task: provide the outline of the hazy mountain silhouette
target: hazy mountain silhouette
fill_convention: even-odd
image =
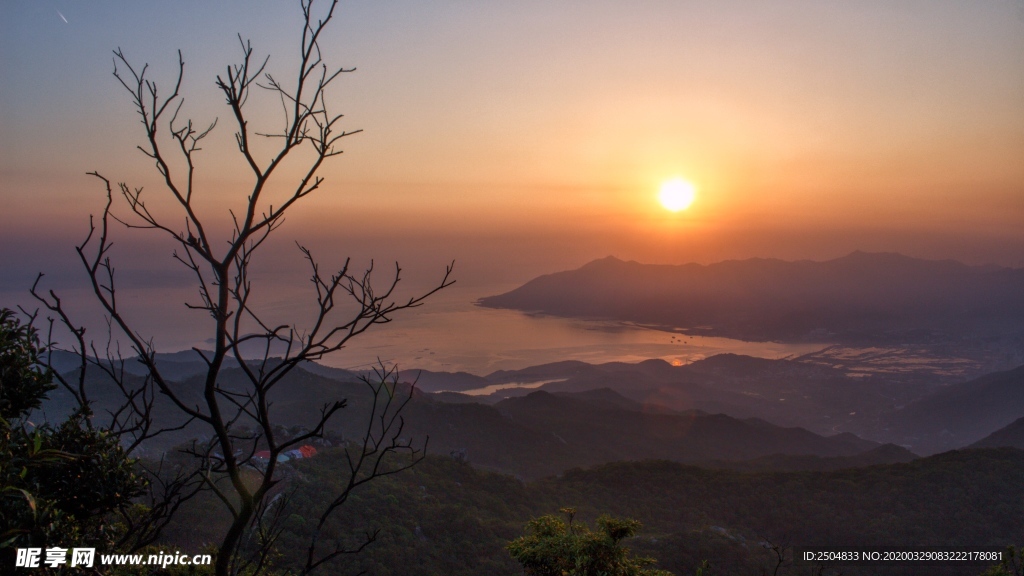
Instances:
[[[485,387],[493,383],[486,378],[464,372],[435,372],[427,370],[402,370],[399,375],[402,380],[406,382],[415,383],[418,389],[429,392],[442,391],[463,391]]]
[[[897,254],[855,252],[847,256],[825,262],[754,259],[722,262],[710,265],[651,265],[622,261],[612,257],[594,261],[576,270],[541,276],[508,293],[480,299],[481,306],[525,310],[570,317],[604,318],[675,327],[748,340],[796,340],[805,339],[853,342],[934,338],[936,332],[961,336],[969,334],[1019,334],[1024,323],[1024,269],[970,266],[958,262],[921,260]]]
[[[1024,417],[1021,417],[1007,426],[996,431],[970,446],[972,448],[989,448],[1012,447],[1024,450]]]
[[[931,378],[895,375],[850,376],[846,370],[792,360],[770,360],[730,354],[722,354],[683,366],[673,366],[662,360],[650,360],[634,364],[616,362],[594,365],[577,362],[561,362],[515,370],[495,372],[483,378],[484,385],[512,382],[551,381],[538,389],[554,393],[581,393],[603,389],[613,390],[650,412],[669,409],[675,411],[698,410],[709,413],[723,413],[736,418],[759,418],[780,426],[805,428],[817,434],[832,435],[845,430],[879,442],[892,442],[905,436],[891,434],[886,430],[891,424],[883,418],[903,406],[943,388],[941,383]],[[469,396],[451,393],[436,395],[437,399],[449,402],[498,402],[504,398],[529,394],[533,389],[504,389],[487,396]],[[432,373],[431,384],[435,390],[454,390],[445,384],[444,373]]]
[[[976,442],[1024,416],[1024,366],[1012,370],[986,375],[969,381],[942,388],[892,413],[887,419],[893,433],[904,437],[902,443],[912,444],[916,452],[924,455],[956,447],[966,446]]]
[[[852,377],[840,369],[792,360],[769,360],[724,354],[680,367],[656,359],[633,364],[617,362],[595,365],[572,361],[497,372],[484,377],[461,373],[408,371],[401,378],[432,390],[464,390],[504,383],[550,381],[538,389],[507,390],[487,397],[419,392],[406,413],[410,436],[431,438],[431,447],[443,451],[467,448],[475,463],[528,476],[556,473],[562,469],[619,459],[662,458],[681,461],[748,460],[779,454],[847,458],[889,442],[925,455],[973,444],[1024,415],[1024,367],[946,386],[928,380],[886,376]],[[275,390],[272,400],[281,425],[306,425],[325,402],[346,398],[348,405],[331,429],[350,438],[360,434],[369,410],[369,392],[356,373],[309,364],[291,375]],[[202,378],[188,361],[159,357],[161,364],[187,376],[172,385],[189,403],[201,402]],[[116,408],[121,393],[111,386],[100,385],[106,376],[90,369],[95,414]],[[43,408],[46,419],[57,421],[70,410],[70,395],[58,388]],[[194,425],[151,442],[146,448],[159,452],[200,434]],[[176,412],[165,397],[157,395],[154,408],[160,424],[174,427]],[[246,381],[240,369],[227,369],[220,376],[226,389],[244,391]],[[847,464],[774,459],[782,465],[826,469]],[[879,453],[867,459],[876,463],[907,455]],[[128,387],[138,386],[142,377],[128,374]],[[838,450],[844,438],[856,442]]]
[[[464,450],[471,463],[520,475],[527,478],[556,474],[570,468],[615,461],[654,458],[694,463],[715,460],[736,461],[784,454],[811,458],[782,462],[779,466],[786,469],[827,469],[828,465],[817,461],[818,457],[854,457],[863,454],[863,460],[872,464],[890,461],[890,455],[868,454],[880,445],[846,433],[825,438],[801,428],[785,428],[755,419],[742,420],[721,414],[710,414],[699,411],[674,412],[662,407],[649,408],[609,390],[596,390],[578,394],[535,391],[523,397],[506,399],[492,406],[473,403],[450,403],[431,401],[430,394],[410,405],[406,418],[407,429],[413,437],[430,436],[431,451],[445,453],[451,450]]]
[[[404,412],[404,437],[428,440],[433,454],[462,449],[473,464],[529,477],[552,475],[570,468],[623,460],[655,458],[694,463],[710,460],[733,461],[782,455],[837,458],[861,457],[859,461],[878,463],[890,461],[891,456],[866,454],[880,445],[848,433],[824,437],[802,428],[777,426],[760,419],[742,419],[694,410],[679,412],[630,400],[613,391],[606,389],[574,393],[535,392],[525,397],[505,400],[495,405],[439,402],[429,394],[417,392]],[[371,398],[365,383],[330,378],[299,368],[291,372],[271,394],[276,422],[286,427],[309,425],[325,402],[346,399],[347,405],[327,429],[348,439],[360,438],[370,413]],[[144,446],[152,456],[193,439],[204,441],[199,427],[192,425],[161,436]],[[94,390],[105,391],[92,397],[94,413],[103,414],[117,407],[120,394],[104,382],[105,375],[96,370],[89,371]],[[198,375],[170,384],[185,402],[200,403],[203,379]],[[153,408],[157,426],[173,426],[181,423],[168,399],[158,394]],[[55,390],[42,410],[51,419],[70,410],[71,398],[65,391]],[[221,384],[226,391],[243,392],[247,382],[242,370],[236,368],[222,371]],[[779,462],[784,469],[824,469],[833,467],[810,458]],[[129,375],[127,387],[139,386],[141,378]],[[240,420],[241,428],[253,424]]]

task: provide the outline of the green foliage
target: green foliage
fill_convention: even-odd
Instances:
[[[553,514],[531,520],[527,525],[528,534],[509,543],[507,548],[511,555],[522,564],[527,575],[534,576],[669,576],[670,572],[649,568],[655,561],[649,558],[633,557],[628,549],[620,545],[624,539],[634,537],[641,526],[640,522],[630,519],[619,519],[604,515],[597,519],[597,530],[590,530],[586,524],[575,521],[575,510],[570,507],[559,510],[568,516],[568,523]]]
[[[14,549],[19,547],[74,546],[111,550],[119,529],[108,514],[141,493],[144,482],[114,437],[106,431],[91,428],[82,409],[57,426],[49,424],[34,425],[28,421],[31,411],[39,408],[47,393],[54,389],[50,372],[40,366],[39,357],[46,352],[32,326],[20,323],[10,310],[0,310],[0,373],[2,377],[0,400],[3,416],[0,420],[0,563],[12,566]]]
[[[981,576],[1024,576],[1024,546],[1021,547],[1009,546],[1004,554],[1003,560],[998,565],[994,566],[983,572]]]
[[[56,387],[52,382],[51,374],[41,367],[39,355],[46,351],[41,345],[36,331],[30,326],[21,323],[10,309],[0,309],[0,418],[9,421],[25,418],[33,410],[39,408],[45,395]]]

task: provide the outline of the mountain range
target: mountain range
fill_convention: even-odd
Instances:
[[[691,409],[677,410],[663,405],[637,402],[607,388],[581,391],[535,391],[523,397],[507,398],[491,405],[474,402],[444,402],[427,393],[401,385],[397,393],[414,393],[405,410],[403,435],[421,443],[428,439],[431,453],[461,452],[473,464],[529,478],[558,474],[567,469],[623,460],[663,459],[692,463],[708,461],[733,462],[783,455],[805,457],[777,465],[787,469],[828,469],[843,465],[844,458],[857,458],[849,462],[877,463],[912,460],[916,455],[896,446],[877,453],[880,444],[846,432],[824,436],[799,427],[779,426],[760,418],[734,416]],[[367,385],[352,378],[338,380],[299,367],[276,387],[270,397],[277,423],[286,428],[310,426],[323,403],[344,398],[348,404],[327,428],[334,438],[359,439],[366,425],[372,400]],[[194,439],[205,442],[202,428],[194,423],[164,434],[143,446],[152,456]],[[98,371],[89,371],[90,386],[99,393],[92,395],[94,413],[102,416],[118,407],[119,394]],[[201,401],[202,378],[195,375],[171,384],[180,398],[190,405]],[[158,426],[172,427],[183,423],[168,399],[159,394],[154,401],[154,417]],[[71,396],[59,388],[43,406],[43,412],[51,421],[70,411]],[[247,382],[240,368],[223,370],[220,384],[227,391],[241,392]],[[127,388],[140,386],[141,378],[129,375]],[[749,465],[757,469],[772,467],[762,462]],[[839,459],[821,463],[816,458]],[[254,425],[243,420],[238,427]]]
[[[854,377],[839,369],[792,360],[770,360],[725,354],[677,367],[660,360],[594,365],[572,360],[479,376],[462,373],[404,371],[399,378],[407,384],[416,381],[416,393],[407,410],[408,431],[417,438],[431,437],[431,448],[443,451],[466,449],[475,463],[527,476],[556,473],[565,468],[623,459],[664,458],[685,462],[753,459],[776,454],[846,457],[885,444],[897,444],[921,456],[964,447],[980,441],[1024,416],[1024,366],[945,386],[925,379],[907,379],[882,375]],[[282,426],[306,426],[324,402],[345,398],[349,404],[331,430],[352,437],[358,434],[370,407],[367,388],[356,373],[308,363],[295,371],[274,391],[274,409]],[[166,363],[183,378],[173,384],[187,402],[200,402],[199,360]],[[120,394],[97,370],[89,371],[95,412],[101,415],[116,407]],[[146,448],[160,452],[192,437],[201,438],[202,428],[192,425],[151,442]],[[46,419],[57,420],[69,411],[71,396],[59,388],[43,408]],[[153,407],[162,424],[177,425],[176,410],[159,394]],[[845,434],[870,441],[854,450],[842,450],[810,438],[830,438],[833,444]],[[242,391],[247,382],[238,368],[224,370],[221,384],[228,390]],[[467,395],[462,392],[526,382],[541,383],[535,388],[502,388],[488,395]],[[128,375],[129,386],[138,386],[142,377]],[[717,445],[716,435],[730,438]]]
[[[825,262],[753,259],[712,264],[656,265],[627,262],[610,257],[594,261],[578,269],[541,276],[509,292],[479,299],[481,306],[537,312],[559,316],[610,319],[682,329],[689,332],[757,341],[823,341],[864,344],[926,342],[936,338],[1020,335],[1024,328],[1024,269],[966,265],[958,262],[922,260],[892,253],[855,253]]]
[[[698,411],[727,414],[737,418],[757,418],[785,427],[801,427],[824,436],[846,431],[877,442],[899,444],[923,456],[970,445],[1024,415],[1024,366],[950,384],[934,379],[897,374],[851,375],[844,369],[790,359],[770,360],[724,353],[683,366],[673,366],[659,359],[630,364],[617,362],[595,365],[578,362],[561,362],[479,376],[452,374],[449,381],[441,371],[420,377],[417,385],[444,401],[493,403],[536,390],[577,393],[604,388],[612,390],[649,410]],[[482,389],[507,383],[542,382],[535,388],[510,388],[473,396],[459,394],[456,389],[477,393]],[[412,381],[416,375],[412,370],[405,375]]]

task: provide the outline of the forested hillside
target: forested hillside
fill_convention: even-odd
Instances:
[[[627,545],[660,559],[660,566],[682,576],[692,575],[702,559],[710,560],[713,574],[748,576],[774,565],[770,545],[1010,545],[1024,535],[1024,452],[1012,449],[956,451],[907,463],[822,472],[752,473],[701,468],[663,461],[620,463],[569,471],[562,475],[525,484],[507,475],[486,472],[447,457],[431,457],[410,471],[369,485],[351,498],[341,522],[329,526],[331,538],[351,539],[367,530],[381,529],[378,540],[361,554],[338,562],[331,573],[354,574],[364,569],[375,575],[519,575],[522,571],[503,549],[506,542],[520,535],[527,520],[572,505],[587,522],[604,513],[637,519],[645,524],[640,536]],[[280,491],[290,497],[283,515],[280,562],[283,567],[303,553],[303,536],[316,520],[310,511],[342,481],[344,462],[331,452],[297,463]],[[211,523],[202,502],[195,502],[167,533],[167,541],[191,547],[202,545]],[[974,566],[948,570],[931,568],[918,574],[978,574],[984,569]],[[908,574],[844,567],[842,574]],[[787,562],[780,574],[806,574],[807,567],[795,568]]]

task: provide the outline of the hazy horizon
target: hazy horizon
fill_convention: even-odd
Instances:
[[[410,288],[431,284],[453,259],[458,291],[504,290],[541,274],[570,269],[607,255],[649,263],[706,263],[754,257],[829,260],[858,250],[1024,268],[1024,36],[1024,2],[1006,0],[990,2],[732,2],[552,3],[344,2],[324,44],[327,63],[357,68],[328,94],[349,128],[365,131],[342,141],[346,153],[324,167],[325,187],[293,212],[255,267],[274,302],[304,286],[306,273],[293,242],[309,245],[328,267],[351,255],[359,263],[400,261]],[[8,208],[0,214],[3,305],[30,304],[26,291],[39,271],[47,274],[46,282],[73,295],[86,285],[73,248],[87,232],[88,214],[101,210],[103,192],[91,169],[157,196],[160,188],[150,162],[134,148],[144,136],[127,94],[111,75],[111,50],[120,46],[133,64],[150,63],[150,73],[165,88],[174,78],[178,48],[186,61],[183,112],[200,124],[221,120],[197,161],[202,209],[223,225],[229,208],[243,202],[247,183],[234,145],[228,113],[212,81],[239,54],[236,33],[252,40],[256,55],[271,54],[269,70],[284,78],[295,58],[300,12],[292,2],[134,4],[55,1],[5,4],[0,10],[3,83],[0,87],[0,192]],[[136,299],[189,294],[188,276],[171,259],[171,247],[151,233],[118,230],[113,257]],[[694,182],[698,196],[690,209],[672,214],[657,204],[658,186],[674,176]],[[280,104],[259,93],[250,106],[255,121],[276,127]]]

